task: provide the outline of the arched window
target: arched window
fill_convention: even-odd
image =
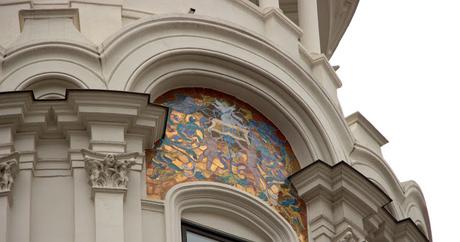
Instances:
[[[232,234],[225,233],[217,230],[211,227],[204,226],[182,218],[181,233],[182,231],[182,242],[247,242],[248,240],[238,237]]]
[[[264,242],[268,241],[275,242],[279,241],[288,242],[298,242],[299,238],[293,229],[281,215],[261,200],[232,186],[214,182],[201,182],[195,182],[183,183],[173,186],[168,192],[165,199],[165,209],[166,241],[171,242],[181,241],[182,237],[182,219],[187,219],[196,223],[211,227],[223,234],[228,234],[230,239],[240,237],[247,240],[257,242]]]

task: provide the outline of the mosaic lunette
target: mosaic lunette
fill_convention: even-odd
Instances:
[[[170,108],[165,136],[150,155],[152,159],[147,163],[147,189],[148,197],[152,199],[164,199],[167,191],[176,184],[193,181],[215,181],[231,185],[260,198],[272,206],[291,224],[298,234],[301,241],[306,241],[305,205],[298,197],[287,178],[290,174],[299,169],[298,163],[287,140],[273,124],[259,113],[248,105],[231,96],[207,89],[193,88],[173,90],[158,98],[156,102]]]

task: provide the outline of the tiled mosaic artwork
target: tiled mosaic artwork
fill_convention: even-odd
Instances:
[[[296,192],[289,183],[287,177],[299,168],[298,162],[285,138],[275,126],[258,112],[246,104],[231,96],[207,89],[195,88],[173,90],[163,95],[155,102],[170,107],[165,136],[150,155],[152,160],[147,164],[147,192],[150,199],[163,199],[169,189],[176,184],[186,182],[203,180],[220,182],[231,185],[260,198],[272,206],[291,224],[298,234],[301,241],[306,241],[307,232],[306,227],[305,204],[297,197]]]

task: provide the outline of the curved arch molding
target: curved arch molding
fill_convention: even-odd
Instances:
[[[110,89],[160,94],[171,89],[182,87],[192,87],[198,83],[191,82],[185,83],[177,80],[182,75],[202,75],[212,76],[216,83],[199,83],[204,87],[215,88],[211,85],[234,85],[230,88],[226,88],[225,92],[235,96],[247,102],[249,98],[239,94],[241,89],[251,90],[260,99],[265,101],[256,108],[269,118],[286,134],[302,164],[306,165],[317,159],[322,159],[333,163],[347,159],[353,145],[353,140],[339,108],[325,90],[322,83],[311,76],[311,66],[298,56],[286,53],[262,36],[251,31],[221,20],[201,16],[185,15],[162,15],[145,19],[132,25],[127,26],[104,42],[101,57],[104,73]],[[281,113],[284,117],[273,115],[267,107],[271,107]],[[282,128],[283,123],[291,128]]]
[[[165,136],[157,146],[147,164],[147,193],[150,199],[164,199],[165,194],[174,185],[179,183],[199,181],[213,181],[231,185],[264,201],[278,211],[294,227],[302,241],[306,241],[307,234],[305,205],[287,179],[289,175],[298,170],[300,166],[289,144],[283,134],[266,118],[247,104],[231,96],[208,89],[198,88],[185,88],[171,91],[161,96],[156,100],[157,104],[166,106],[170,108],[166,129]]]
[[[246,102],[256,100],[254,107],[274,122],[288,138],[303,167],[320,158],[332,163],[347,159],[353,147],[353,140],[339,107],[322,82],[312,76],[312,64],[305,61],[299,53],[289,53],[278,47],[264,36],[246,28],[215,18],[192,15],[171,15],[158,15],[140,20],[126,26],[97,47],[75,43],[43,41],[30,43],[14,48],[5,50],[0,78],[0,89],[9,91],[20,90],[32,80],[43,74],[58,75],[84,88],[95,89],[133,91],[158,95],[175,88],[197,85],[218,90],[233,95]],[[188,78],[189,82],[179,80],[184,76],[200,76],[193,83],[192,77]],[[213,79],[213,82],[207,82],[203,76]],[[38,48],[42,51],[32,52]]]
[[[167,194],[165,201],[165,209],[166,241],[169,242],[181,241],[181,214],[185,211],[192,209],[213,207],[215,209],[223,211],[239,218],[250,223],[250,226],[257,228],[273,241],[294,242],[299,242],[296,234],[286,221],[275,211],[260,200],[231,186],[212,182],[195,182],[191,183],[185,183],[174,186]]]

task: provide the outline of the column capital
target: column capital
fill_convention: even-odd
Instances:
[[[14,181],[14,179],[19,169],[19,161],[18,163],[19,157],[19,152],[15,152],[8,155],[0,157],[0,196],[8,196],[12,188]]]
[[[350,227],[348,227],[343,233],[336,237],[340,238],[338,240],[338,242],[358,242],[359,240],[358,238],[353,231],[354,230]]]
[[[127,189],[128,181],[128,174],[131,166],[137,163],[135,159],[139,154],[138,152],[124,153],[102,153],[91,151],[83,148],[81,151],[83,155],[85,163],[85,167],[89,175],[89,182],[94,192],[125,193]]]

